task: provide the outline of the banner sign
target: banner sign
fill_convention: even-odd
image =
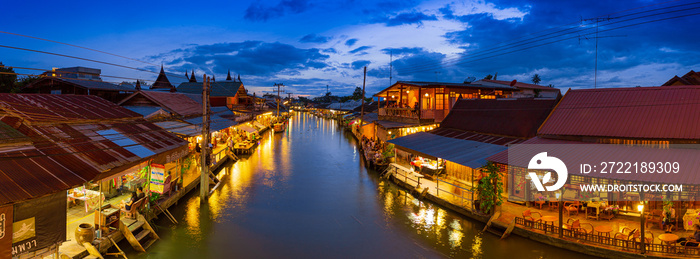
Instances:
[[[12,245],[13,231],[13,205],[7,205],[9,206],[0,207],[0,258],[11,258],[12,256],[11,250]]]
[[[153,192],[157,193],[162,194],[164,189],[164,182],[165,176],[164,178],[165,170],[164,165],[156,164],[151,164],[150,188],[150,191]]]
[[[12,225],[12,257],[42,249],[66,241],[66,206],[67,194],[64,190],[58,193],[44,197],[35,199],[20,203],[14,205],[14,221]]]

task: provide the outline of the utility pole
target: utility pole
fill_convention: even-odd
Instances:
[[[393,85],[392,84],[393,68],[393,51],[390,51],[390,82],[389,86]]]
[[[202,94],[203,106],[203,118],[201,152],[201,164],[200,187],[200,202],[205,203],[208,197],[209,191],[209,168],[207,163],[210,152],[208,142],[209,144],[210,107],[209,103],[210,83],[209,79],[205,74],[203,77],[203,90]]]
[[[599,26],[598,26],[600,21],[608,21],[615,18],[611,18],[607,17],[608,18],[598,18],[582,19],[582,23],[584,21],[595,21],[596,25],[595,40],[595,56],[594,77],[594,88],[597,88],[597,74],[598,54],[598,34]]]
[[[367,68],[365,65],[364,69],[363,84],[362,93],[361,112],[360,127],[360,131],[361,137],[363,134],[362,125],[364,122],[364,112],[365,94],[365,85]]]
[[[275,83],[274,86],[277,86],[277,116],[279,116],[279,111],[281,99],[280,94],[280,87],[281,87],[285,86],[281,83]]]

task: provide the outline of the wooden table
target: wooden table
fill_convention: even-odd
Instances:
[[[608,237],[610,237],[610,232],[612,231],[612,227],[608,225],[601,225],[594,228],[595,231],[599,233],[597,234],[602,236],[604,234]]]
[[[549,225],[548,222],[552,222],[551,226],[553,227],[554,225],[553,226],[554,221],[558,221],[558,217],[556,216],[544,216],[541,218],[544,223],[545,221],[545,234],[547,233],[548,225]]]
[[[534,202],[539,205],[539,209],[542,210],[542,205],[543,205],[547,202],[539,200]]]
[[[674,234],[666,233],[658,236],[658,239],[667,244],[668,245],[673,245],[679,238],[679,236]]]

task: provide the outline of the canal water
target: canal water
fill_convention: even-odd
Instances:
[[[479,233],[484,225],[427,202],[420,201],[388,181],[382,182],[375,173],[363,167],[356,141],[333,121],[298,112],[291,119],[289,129],[284,134],[265,133],[254,153],[249,157],[227,165],[221,172],[223,182],[204,205],[199,202],[198,191],[194,191],[170,209],[180,224],[171,224],[163,217],[158,221],[160,239],[144,254],[130,253],[129,258],[442,258],[446,257],[475,258],[584,258],[584,255],[548,246],[513,235],[504,240],[490,233]]]

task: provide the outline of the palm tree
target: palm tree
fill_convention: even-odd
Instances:
[[[531,78],[533,79],[531,79],[534,84],[538,85],[541,81],[541,79],[538,74],[536,74]]]

